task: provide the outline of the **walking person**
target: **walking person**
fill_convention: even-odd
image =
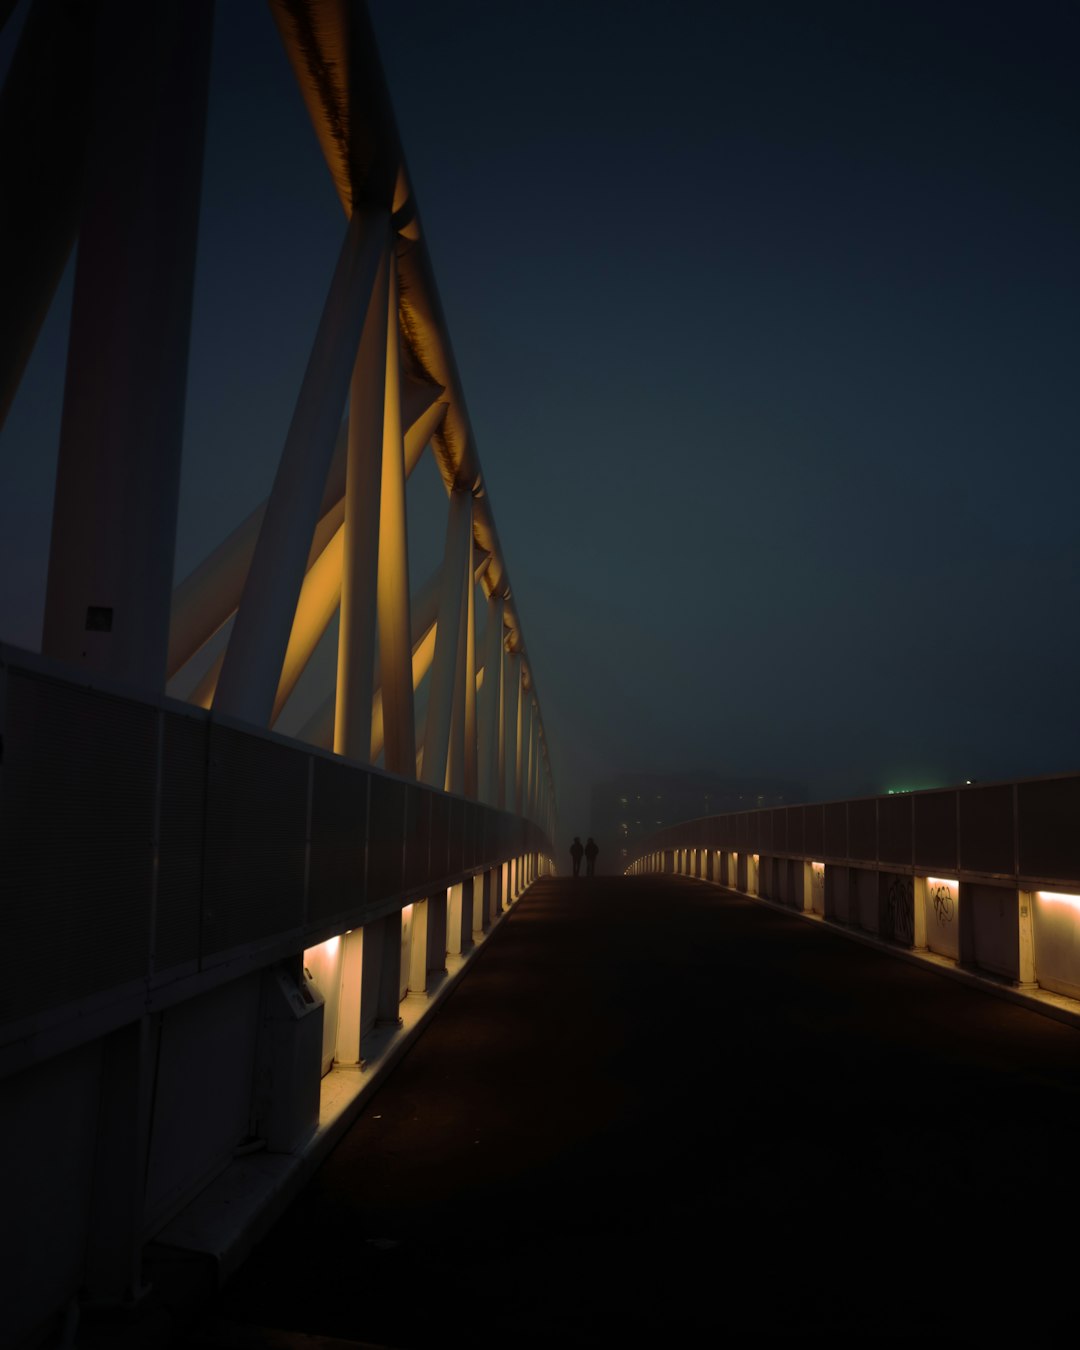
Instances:
[[[592,878],[595,874],[595,864],[599,849],[591,835],[587,840],[584,851],[587,867],[587,877]]]
[[[580,870],[581,862],[584,850],[579,837],[575,836],[570,851],[573,867],[573,875],[576,879],[580,874]]]

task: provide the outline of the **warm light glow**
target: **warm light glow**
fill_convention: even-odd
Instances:
[[[334,936],[312,948],[306,949],[304,953],[304,964],[309,966],[311,953],[327,961],[333,961],[341,941],[341,936]]]
[[[926,881],[927,887],[944,886],[954,889],[958,888],[958,883],[957,879],[927,877]]]
[[[1062,904],[1080,911],[1080,895],[1075,894],[1044,891],[1037,891],[1037,895],[1042,902],[1057,904]]]
[[[816,861],[812,861],[811,864],[812,869],[816,872],[823,873],[825,866],[823,862]]]
[[[413,904],[409,903],[402,908],[401,914],[403,923],[407,923],[411,918],[413,908]]]

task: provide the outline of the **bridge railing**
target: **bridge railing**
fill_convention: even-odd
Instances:
[[[1076,774],[732,813],[669,826],[643,843],[628,872],[669,871],[702,878],[806,912],[910,950],[921,951],[1026,989],[1040,988],[1073,1000],[1080,997],[1080,777]]]
[[[18,1295],[8,1309],[17,1334],[46,1333],[80,1288],[105,1304],[138,1298],[142,1245],[152,1237],[212,1254],[223,1270],[238,1260],[348,1122],[381,1065],[390,1063],[500,916],[550,863],[551,846],[540,826],[526,819],[167,698],[138,697],[100,677],[91,682],[41,657],[0,645],[0,949],[9,954],[0,1000],[0,1183],[8,1203],[25,1216],[24,1268],[5,1271]],[[198,1196],[202,1208],[185,1229],[183,1219]],[[56,1258],[44,1264],[35,1256],[46,1244]]]

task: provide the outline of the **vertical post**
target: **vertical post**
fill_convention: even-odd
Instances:
[[[68,353],[43,631],[44,653],[157,692],[165,682],[193,285],[213,13],[208,0],[164,0],[153,5],[118,3],[95,8],[97,29],[86,180],[92,187],[83,206]],[[66,192],[78,197],[78,183],[66,183]]]
[[[385,434],[385,392],[388,381],[386,316],[389,286],[389,260],[385,253],[371,295],[351,381],[348,431],[343,554],[334,733],[334,752],[364,762],[369,761],[380,545],[380,491]]]
[[[1018,921],[1018,983],[1021,988],[1033,988],[1037,986],[1033,924],[1034,894],[1027,891],[1019,891],[1017,895]]]
[[[376,998],[376,1021],[383,1025],[399,1023],[402,926],[401,910],[397,910],[368,926],[378,928],[378,990]]]
[[[406,517],[404,439],[402,431],[399,358],[398,290],[396,260],[392,250],[389,259],[388,305],[386,315],[386,366],[381,487],[381,514],[378,559],[378,600],[380,671],[383,704],[384,760],[387,770],[412,778],[416,771],[415,721],[413,695],[411,619]]]
[[[927,929],[927,881],[925,877],[916,876],[912,878],[913,888],[913,946],[916,951],[926,951],[928,946]],[[811,908],[811,902],[808,894],[806,908]],[[810,871],[808,863],[805,868]]]
[[[464,795],[472,800],[478,799],[477,697],[476,690],[476,623],[475,600],[476,588],[472,564],[472,548],[469,549],[469,574],[466,580],[464,675],[463,735],[464,739],[463,786]]]
[[[85,1278],[88,1293],[95,1302],[127,1303],[142,1295],[140,1267],[142,1250],[146,1163],[149,1139],[152,1084],[152,1043],[150,1018],[146,1016],[107,1035],[102,1042],[100,1098],[96,1155],[93,1170],[91,1214]]]
[[[491,596],[487,604],[487,628],[484,641],[484,680],[478,711],[479,735],[479,783],[481,800],[492,806],[499,806],[498,788],[500,735],[499,730],[502,711],[503,661],[503,616],[504,602],[502,596]]]
[[[355,929],[345,934],[343,943],[341,985],[336,1058],[341,1064],[356,1065],[361,1063],[361,995],[363,964],[363,929]]]
[[[525,688],[524,677],[524,664],[519,656],[517,664],[518,689],[516,703],[515,733],[514,810],[519,817],[523,814],[523,732]]]
[[[445,785],[445,789],[459,795],[464,793],[466,666],[466,651],[468,632],[468,603],[467,594],[471,576],[467,576],[462,590],[456,667],[454,675],[452,708]]]
[[[515,791],[515,753],[520,695],[521,656],[516,652],[511,650],[506,652],[504,672],[504,687],[502,736],[500,774],[500,807],[508,811],[514,811]]]
[[[463,592],[467,569],[471,562],[472,536],[472,499],[468,491],[454,490],[450,499],[437,624],[435,653],[430,680],[430,689],[424,740],[423,781],[441,790],[445,787],[459,649]]]
[[[427,991],[428,957],[430,942],[430,928],[431,912],[427,899],[414,902],[413,907],[409,973],[409,993],[422,993]]]

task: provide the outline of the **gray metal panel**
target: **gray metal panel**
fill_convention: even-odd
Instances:
[[[847,802],[825,804],[824,810],[824,856],[831,858],[844,858],[848,856],[847,826]]]
[[[314,766],[307,918],[310,923],[355,909],[364,900],[367,814],[369,773],[353,764],[315,757]]]
[[[912,858],[912,797],[908,794],[901,794],[879,798],[879,856],[883,862],[910,865]]]
[[[372,774],[369,816],[368,900],[381,900],[401,893],[403,881],[403,839],[406,787],[405,783],[377,774]]]
[[[154,968],[161,971],[198,958],[203,876],[203,840],[209,743],[209,722],[206,715],[165,712],[163,718],[158,882],[154,933]]]
[[[805,806],[803,821],[804,826],[803,847],[806,856],[820,860],[824,857],[824,809],[821,805],[811,804]]]
[[[150,706],[79,687],[38,674],[9,668],[0,795],[0,950],[6,954],[4,979],[0,988],[0,1019],[20,1017],[143,977],[148,971],[157,711]],[[42,980],[40,962],[22,958],[46,953],[48,978]]]
[[[449,871],[451,875],[458,875],[464,868],[465,846],[464,836],[465,824],[465,802],[457,797],[451,799],[451,808],[449,842]]]
[[[786,807],[787,823],[786,827],[787,851],[798,854],[804,853],[804,807],[800,806]],[[790,890],[787,897],[790,899]]]
[[[431,825],[430,873],[433,880],[440,880],[448,874],[449,837],[450,827],[450,799],[442,793],[432,793],[430,799]]]
[[[1013,875],[1015,870],[1014,851],[1013,788],[1011,784],[966,788],[958,793],[960,831],[960,866],[964,869]]]
[[[304,883],[307,825],[308,754],[261,737],[212,722],[210,729],[202,954],[217,953],[301,926],[304,916]]]
[[[914,796],[914,857],[916,865],[927,867],[938,867],[953,870],[957,864],[956,792],[949,791],[938,793],[919,793]]]
[[[848,806],[848,857],[866,861],[877,861],[877,799],[858,799],[850,802]]]
[[[1066,778],[1020,783],[1018,787],[1019,868],[1021,875],[1061,879],[1080,884],[1080,777],[1072,776]]]
[[[406,839],[404,887],[408,892],[419,887],[435,875],[430,870],[433,792],[419,785],[407,788],[405,835]]]

